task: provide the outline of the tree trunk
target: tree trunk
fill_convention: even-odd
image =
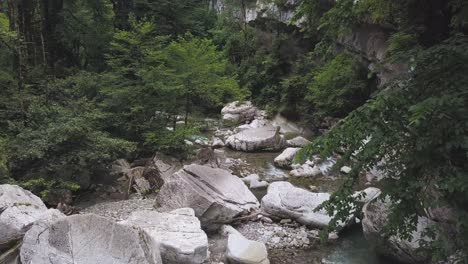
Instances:
[[[185,118],[184,123],[185,121],[185,127],[187,127],[188,123],[188,117],[190,110],[190,97],[188,93],[187,93],[186,97],[185,114]]]
[[[115,28],[122,30],[127,30],[130,28],[129,19],[129,15],[132,9],[133,5],[133,0],[112,0],[113,8],[115,14],[115,18],[114,23]]]

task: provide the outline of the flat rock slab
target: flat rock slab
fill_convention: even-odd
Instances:
[[[166,179],[166,182],[161,189],[156,198],[156,207],[159,207],[160,211],[171,211],[175,209],[188,207],[194,209],[196,215],[200,220],[203,227],[209,229],[216,229],[222,224],[229,223],[236,217],[242,215],[259,208],[259,203],[257,199],[242,181],[241,179],[222,169],[193,164],[186,166],[170,177]]]
[[[264,127],[248,129],[228,137],[226,141],[226,145],[236,150],[248,152],[267,149],[276,150],[282,149],[285,145],[284,138],[280,135],[278,127],[268,126],[264,126]]]
[[[323,228],[327,226],[332,218],[327,213],[324,209],[314,213],[314,211],[317,207],[330,198],[330,194],[326,193],[313,193],[294,186],[288,182],[273,182],[268,188],[267,195],[262,198],[262,210],[271,215],[283,219],[291,219],[308,226]]]
[[[26,264],[162,264],[158,246],[144,231],[121,224],[116,223],[108,219],[94,215],[89,214],[87,215],[75,215],[63,218],[53,222],[47,221],[40,221],[34,224],[32,228],[26,233],[20,251],[20,255],[21,263]]]
[[[166,213],[162,213],[154,211],[137,211],[132,213],[127,220],[122,222],[128,225],[139,227],[148,233],[150,237],[160,244],[160,250],[162,259],[165,264],[175,264],[179,263],[196,264],[205,262],[209,258],[208,245],[208,239],[206,234],[201,228],[200,221],[195,216],[193,209],[189,208],[182,208]]]

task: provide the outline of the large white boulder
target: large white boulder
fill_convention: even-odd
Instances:
[[[267,251],[265,244],[260,242],[256,241],[249,240],[240,234],[232,233],[228,236],[227,250],[226,253],[226,257],[229,263],[236,264],[269,264],[268,256]]]
[[[285,142],[283,137],[281,136],[277,127],[269,126],[264,126],[264,127],[248,129],[240,132],[236,134],[229,136],[226,141],[226,145],[236,150],[249,152],[254,151],[268,149],[277,150],[281,149],[285,146]]]
[[[429,240],[429,238],[424,236],[423,233],[427,227],[428,227],[434,223],[426,217],[418,217],[417,229],[411,233],[412,239],[410,240],[403,239],[393,236],[387,239],[383,237],[384,228],[388,221],[388,218],[390,211],[391,202],[387,201],[374,200],[364,205],[363,210],[364,218],[362,221],[362,226],[365,238],[373,245],[374,245],[378,253],[405,263],[426,263],[428,257],[423,255],[417,250],[420,248],[419,243],[420,240]]]
[[[167,179],[156,198],[156,205],[162,211],[171,211],[175,209],[189,207],[194,209],[196,216],[200,219],[202,226],[208,229],[216,229],[221,224],[230,222],[236,217],[242,215],[259,208],[259,203],[257,199],[242,181],[241,179],[222,169],[193,164],[186,166]]]
[[[21,263],[26,264],[162,264],[158,245],[142,230],[113,222],[109,219],[90,214],[88,215],[75,215],[67,217],[54,221],[37,221],[25,235],[20,251],[20,255]]]
[[[137,211],[132,213],[127,220],[122,223],[129,225],[139,227],[148,233],[150,237],[160,244],[160,250],[162,259],[165,264],[175,264],[179,263],[194,264],[204,263],[209,258],[208,243],[208,239],[205,233],[201,228],[200,221],[195,216],[194,210],[190,208],[182,208],[166,213],[162,213],[155,211]]]
[[[20,240],[31,224],[32,223],[39,219],[46,218],[54,211],[50,212],[40,198],[28,191],[18,186],[14,185],[5,184],[0,186],[0,252],[7,249]]]
[[[268,188],[267,195],[264,196],[262,200],[262,210],[266,213],[279,218],[286,219],[291,219],[308,226],[323,228],[327,226],[332,218],[323,209],[317,212],[314,211],[317,207],[330,198],[330,194],[326,193],[313,193],[294,186],[288,182],[273,182]]]
[[[293,147],[303,147],[307,145],[312,142],[301,136],[297,136],[297,137],[290,139],[286,141],[288,146]]]
[[[231,123],[242,123],[247,121],[251,121],[257,116],[261,114],[258,108],[253,105],[250,101],[240,102],[236,101],[228,104],[221,110],[222,119]]]
[[[294,158],[297,153],[297,152],[301,150],[301,148],[286,148],[281,154],[274,159],[274,163],[279,167],[286,168],[290,168]]]

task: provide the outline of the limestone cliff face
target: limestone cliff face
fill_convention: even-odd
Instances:
[[[269,3],[264,0],[257,0],[255,4],[243,4],[244,7],[240,14],[235,14],[248,23],[254,21],[259,18],[266,18],[275,19],[286,24],[294,23],[296,26],[300,26],[300,22],[293,22],[292,19],[295,13],[295,8],[297,5],[298,0],[288,0],[284,5],[280,7],[273,3]],[[218,12],[225,10],[226,4],[224,0],[211,0],[211,8]]]
[[[406,65],[400,64],[394,64],[384,63],[385,53],[388,47],[388,43],[387,42],[391,32],[388,30],[378,25],[365,24],[353,29],[351,34],[342,37],[337,40],[338,43],[342,45],[348,50],[360,56],[364,61],[368,63],[368,67],[370,71],[376,71],[380,86],[385,84],[400,74],[405,72],[408,70]]]

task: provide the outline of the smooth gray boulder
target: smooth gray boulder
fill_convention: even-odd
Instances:
[[[222,224],[231,222],[235,217],[246,214],[259,208],[259,203],[257,199],[242,181],[241,179],[222,169],[193,164],[186,166],[167,179],[156,198],[156,206],[161,211],[171,211],[175,209],[189,207],[194,209],[196,215],[200,220],[203,227],[207,229],[216,229]]]
[[[274,159],[274,162],[276,166],[283,168],[290,168],[292,164],[294,158],[297,153],[297,152],[301,150],[301,148],[286,148],[281,154]]]
[[[287,145],[291,147],[303,147],[307,145],[312,142],[301,136],[297,136],[296,138],[290,139],[286,141]]]
[[[375,246],[376,251],[380,254],[397,260],[406,263],[425,263],[429,259],[418,251],[419,247],[419,240],[425,240],[429,241],[428,237],[422,236],[425,229],[434,223],[426,217],[418,217],[417,229],[411,233],[412,239],[410,240],[403,239],[393,236],[388,239],[384,239],[383,235],[384,227],[387,223],[390,210],[391,203],[387,201],[374,200],[364,205],[363,210],[364,218],[362,221],[362,225],[364,236],[371,244]]]
[[[150,237],[160,244],[160,251],[162,259],[165,264],[176,264],[180,263],[193,264],[197,264],[205,262],[209,258],[208,243],[208,239],[205,233],[201,228],[200,221],[195,216],[194,210],[190,208],[182,208],[166,213],[162,213],[155,211],[137,211],[132,213],[127,220],[121,223],[133,226],[139,227],[148,233]]]
[[[32,227],[25,235],[20,251],[20,255],[21,263],[26,264],[162,264],[159,252],[159,247],[144,231],[121,224],[116,223],[108,219],[94,215],[89,214],[87,215],[75,215],[63,218],[56,221],[40,221],[35,223]]]
[[[294,186],[288,182],[274,182],[269,185],[267,193],[263,198],[261,207],[264,212],[275,217],[283,219],[291,219],[308,226],[322,228],[326,227],[332,218],[323,209],[317,212],[313,212],[317,207],[330,198],[330,194],[326,193],[313,193]]]
[[[14,185],[5,184],[0,186],[0,253],[12,246],[18,241],[19,241],[27,230],[30,224],[39,219],[47,216],[47,208],[40,198],[28,191],[18,186]]]
[[[247,121],[251,121],[257,116],[261,115],[260,110],[256,107],[249,101],[242,102],[236,101],[228,104],[221,110],[222,118],[225,121],[232,123],[242,123]]]
[[[269,264],[268,256],[267,251],[265,244],[260,242],[256,241],[249,240],[240,234],[232,233],[228,235],[228,240],[226,253],[226,257],[229,263],[234,264]]]
[[[264,127],[248,129],[228,137],[225,144],[235,150],[249,152],[268,149],[274,150],[278,150],[282,149],[285,145],[284,138],[280,135],[278,127],[268,126],[264,126]]]

